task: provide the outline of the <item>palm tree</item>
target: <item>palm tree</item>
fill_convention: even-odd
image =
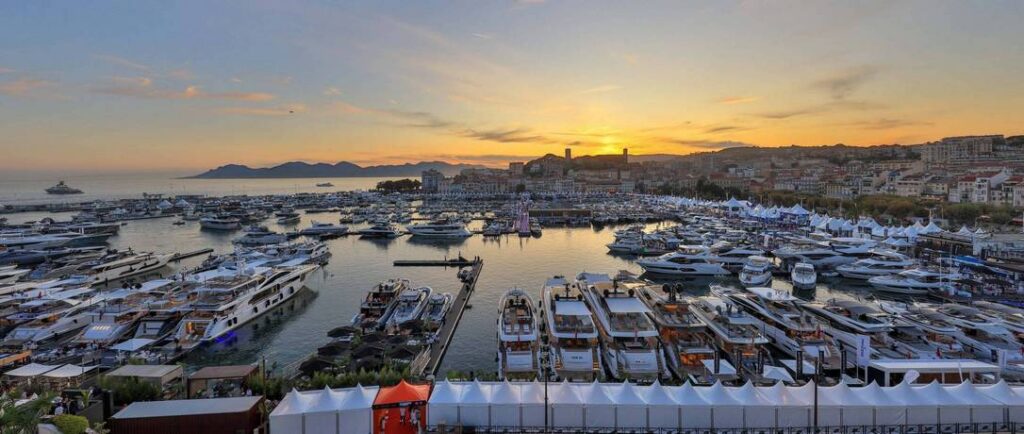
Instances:
[[[40,422],[42,417],[48,414],[52,405],[52,395],[47,394],[17,406],[14,399],[6,395],[0,396],[0,434],[29,434],[37,432],[37,426]]]

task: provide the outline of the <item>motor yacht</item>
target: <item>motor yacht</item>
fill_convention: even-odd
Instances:
[[[270,311],[275,307],[294,297],[305,285],[308,279],[321,266],[315,265],[303,265],[292,267],[239,267],[235,270],[210,270],[214,277],[203,277],[189,276],[196,285],[191,291],[195,300],[191,304],[191,310],[181,321],[175,334],[177,344],[186,349],[223,338],[242,325]]]
[[[301,218],[299,213],[289,209],[286,209],[275,212],[276,220],[277,224],[282,225],[291,225],[299,223]]]
[[[872,252],[872,256],[864,259],[860,259],[850,264],[846,264],[836,267],[836,271],[844,278],[862,280],[867,280],[879,276],[886,276],[899,273],[906,270],[910,267],[914,266],[915,262],[907,256],[894,252],[877,250]]]
[[[893,331],[894,327],[892,316],[868,304],[853,300],[833,298],[823,302],[806,302],[799,305],[807,311],[814,315],[828,325],[824,330],[826,334],[832,337],[837,344],[842,343],[842,347],[850,360],[855,360],[857,349],[860,343],[859,335],[869,335],[871,348],[869,353],[875,355],[889,347],[888,334]],[[886,357],[907,358],[901,355],[890,355],[883,352],[881,356]]]
[[[264,227],[250,227],[243,236],[236,239],[232,242],[244,246],[261,246],[279,244],[289,241],[287,235],[271,231]]]
[[[810,244],[800,244],[785,246],[779,248],[773,251],[774,256],[785,262],[807,262],[813,265],[817,270],[832,269],[840,265],[856,262],[858,256],[847,255],[830,247],[822,246],[820,244],[812,243]]]
[[[757,248],[744,246],[733,246],[727,242],[719,242],[710,247],[708,255],[711,262],[717,263],[727,270],[733,273],[737,273],[754,257],[762,257],[766,253],[762,250]]]
[[[980,314],[988,318],[1000,321],[1002,325],[1019,336],[1024,335],[1024,310],[1016,307],[1006,305],[1001,303],[986,301],[975,301],[972,306],[980,310]]]
[[[79,189],[70,187],[62,180],[55,185],[46,189],[45,190],[47,194],[58,195],[70,195],[81,194],[84,192]]]
[[[639,290],[640,299],[650,308],[650,316],[658,328],[668,367],[677,378],[688,380],[698,384],[712,384],[718,379],[705,368],[705,361],[714,360],[716,352],[704,322],[692,312],[691,305],[693,298],[683,295],[681,286],[667,285],[648,285]]]
[[[395,238],[400,236],[401,232],[392,224],[385,222],[378,222],[370,227],[362,229],[358,231],[361,237],[368,238]]]
[[[935,306],[933,310],[959,329],[958,338],[966,350],[979,359],[998,363],[1001,356],[1005,357],[1005,361],[1008,368],[1013,367],[1020,373],[1022,360],[1024,362],[1024,347],[1018,339],[999,320],[995,320],[984,315],[982,311],[976,308],[958,304],[949,303]]]
[[[313,221],[310,227],[304,229],[299,232],[301,235],[312,236],[334,236],[347,234],[349,230],[348,226],[342,225],[335,225],[331,223],[325,223]]]
[[[739,279],[742,285],[749,287],[759,287],[769,285],[772,279],[772,272],[773,264],[768,258],[761,256],[751,256],[743,267],[739,275]]]
[[[427,304],[427,302],[433,290],[429,287],[421,287],[414,289],[408,289],[399,294],[394,307],[386,323],[388,327],[399,328],[412,321],[419,319]]]
[[[719,351],[723,352],[733,365],[739,367],[748,375],[760,375],[760,370],[757,364],[758,359],[765,354],[764,345],[770,342],[757,326],[759,322],[728,298],[716,296],[702,296],[696,298],[692,305],[694,314],[707,325],[716,347]]]
[[[103,284],[154,272],[166,266],[174,256],[170,254],[159,254],[147,252],[138,253],[129,250],[125,251],[116,251],[88,264],[95,264],[84,273],[91,276],[91,283]]]
[[[576,282],[571,282],[560,275],[546,281],[542,290],[544,303],[543,310],[552,366],[558,379],[573,381],[593,381],[602,379],[601,355],[598,331],[594,322],[592,313],[585,300],[583,292]]]
[[[32,269],[26,269],[16,268],[16,264],[15,266],[10,266],[0,270],[0,284],[4,284],[13,283],[32,271]]]
[[[380,282],[369,291],[360,306],[359,313],[354,316],[352,320],[352,325],[364,328],[368,328],[382,326],[386,323],[393,310],[395,303],[399,294],[410,288],[410,282],[405,279],[401,279],[394,278]]]
[[[704,247],[690,246],[682,246],[678,252],[669,253],[650,259],[642,259],[635,262],[640,266],[648,273],[671,276],[715,276],[731,274],[721,265],[709,260],[708,249]]]
[[[235,217],[225,216],[207,216],[199,219],[201,229],[224,231],[228,231],[240,229],[242,226],[241,220]]]
[[[61,337],[88,325],[91,318],[86,312],[106,298],[91,287],[76,287],[74,288],[56,288],[49,290],[42,290],[29,295],[17,307],[17,312],[4,317],[0,323],[15,327],[5,336],[4,346],[15,346],[35,343]]]
[[[636,289],[632,288],[627,289],[620,287],[617,278],[615,282],[605,274],[583,273],[577,276],[577,284],[584,293],[584,297],[595,316],[603,352],[602,359],[612,378],[623,380],[629,379],[648,382],[667,377],[668,372],[660,346],[658,330],[648,316],[650,310],[638,297]]]
[[[794,289],[803,290],[807,290],[816,288],[817,278],[817,274],[813,265],[806,262],[798,262],[793,267],[790,274],[791,279]]]
[[[462,238],[472,236],[471,232],[467,229],[463,223],[443,221],[439,221],[425,224],[415,224],[407,226],[407,230],[415,237],[432,238]]]
[[[538,378],[540,371],[540,356],[538,322],[534,304],[531,297],[524,290],[513,288],[506,291],[500,299],[497,323],[498,327],[498,372],[499,380],[512,379],[524,379],[529,380]]]
[[[945,273],[923,268],[913,268],[894,275],[885,275],[872,277],[867,281],[873,286],[875,290],[892,293],[912,295],[925,295],[932,291],[948,293],[954,290],[954,281],[960,279],[959,275],[952,273]]]
[[[447,293],[435,293],[431,294],[421,315],[420,319],[428,325],[436,328],[441,326],[444,323],[445,317],[451,305],[453,298],[452,294]]]
[[[913,353],[908,355],[913,358],[967,358],[958,337],[961,330],[940,313],[936,312],[933,307],[926,305],[909,304],[887,301],[880,301],[879,306],[885,312],[893,315],[895,328],[892,334],[897,341],[906,345],[908,351]]]

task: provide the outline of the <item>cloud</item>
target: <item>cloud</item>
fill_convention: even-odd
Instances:
[[[699,139],[668,139],[667,142],[690,147],[704,149],[715,150],[738,147],[754,147],[755,145],[749,143],[736,141],[714,141]]]
[[[51,81],[40,79],[26,77],[0,83],[0,94],[11,96],[26,96],[33,92],[54,86],[56,83]]]
[[[96,57],[98,59],[103,60],[116,65],[142,71],[149,71],[152,69],[147,65],[137,62],[121,57],[113,55],[97,55],[93,57]]]
[[[729,97],[724,97],[716,101],[720,104],[730,105],[750,103],[759,100],[759,97],[753,96],[727,96]]]
[[[343,93],[342,92],[339,88],[331,86],[329,87],[328,87],[323,91],[323,95],[328,96],[339,96]]]
[[[448,128],[456,125],[456,123],[451,121],[445,120],[429,112],[417,111],[391,110],[384,110],[380,112],[402,119],[406,122],[403,126],[432,129],[439,128]]]
[[[755,116],[767,119],[774,119],[778,120],[807,115],[816,114],[825,111],[824,106],[817,106],[813,107],[808,107],[796,109],[776,111],[757,113],[753,115]]]
[[[211,99],[256,102],[270,101],[276,97],[272,94],[260,92],[208,92],[195,85],[186,86],[183,90],[179,90],[155,87],[153,79],[146,77],[113,77],[111,85],[95,88],[94,91],[101,93],[130,97],[153,99]]]
[[[610,85],[603,85],[584,90],[579,93],[582,94],[588,94],[605,93],[614,91],[622,89],[622,87],[617,85],[613,85],[609,84]]]
[[[459,134],[463,136],[483,141],[489,141],[501,143],[527,143],[550,142],[550,140],[539,134],[537,134],[526,128],[514,128],[510,129],[477,130],[471,129],[467,129]]]
[[[0,74],[4,74],[11,73],[15,72],[15,70],[10,68],[2,67],[0,67]]]
[[[229,81],[233,83],[242,83],[242,79],[237,77],[232,77],[228,79],[230,80]]]
[[[878,68],[870,65],[866,65],[841,71],[833,76],[817,80],[811,84],[811,88],[828,92],[833,99],[842,100],[846,98],[873,78],[879,73]]]
[[[715,134],[725,132],[730,132],[739,131],[747,129],[746,127],[737,126],[733,125],[722,125],[724,126],[711,127],[707,128],[704,132],[711,134]]]
[[[906,119],[881,118],[873,120],[868,120],[848,123],[847,125],[870,130],[881,130],[892,129],[911,126],[922,126],[933,125],[933,123]]]
[[[265,108],[255,107],[228,107],[219,109],[218,112],[225,114],[253,116],[284,116],[307,112],[307,107],[302,104],[296,103],[294,104],[288,104],[276,107],[269,107]]]
[[[485,33],[471,33],[471,35],[477,38],[487,40],[493,39],[493,35]]]

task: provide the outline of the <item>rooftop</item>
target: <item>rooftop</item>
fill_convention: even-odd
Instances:
[[[135,402],[114,415],[113,419],[126,419],[186,416],[209,414],[222,414],[248,412],[262,400],[261,396],[246,397],[203,399]]]

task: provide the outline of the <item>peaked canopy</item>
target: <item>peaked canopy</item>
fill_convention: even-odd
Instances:
[[[409,384],[405,380],[401,380],[397,385],[380,389],[374,402],[374,406],[385,406],[411,402],[426,402],[430,395],[430,387],[428,384],[418,385]]]

